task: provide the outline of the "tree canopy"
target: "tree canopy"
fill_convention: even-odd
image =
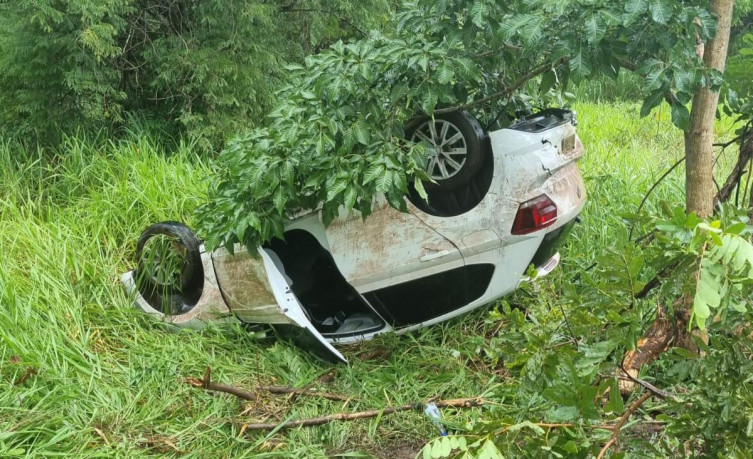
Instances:
[[[129,116],[138,118],[149,127],[200,139],[204,147],[217,146],[229,135],[256,125],[274,100],[273,93],[285,78],[282,63],[300,61],[305,56],[342,38],[356,36],[371,28],[378,28],[386,17],[390,1],[296,0],[285,4],[276,1],[116,0],[103,1],[42,0],[34,2],[0,2],[0,128],[27,134],[33,131],[43,138],[79,128],[94,130],[123,126]]]
[[[291,82],[278,94],[279,104],[271,113],[267,126],[242,135],[230,142],[220,159],[220,167],[208,201],[200,210],[201,224],[211,246],[245,243],[250,249],[282,232],[284,219],[294,210],[322,207],[325,224],[333,218],[341,205],[368,215],[374,195],[383,192],[392,206],[404,209],[403,197],[411,185],[421,194],[426,178],[421,147],[403,141],[403,124],[413,115],[472,108],[483,121],[504,125],[521,108],[561,103],[561,95],[571,83],[601,75],[616,77],[621,70],[634,71],[643,78],[643,116],[665,100],[670,104],[674,124],[686,129],[689,119],[687,104],[699,85],[719,89],[722,83],[721,74],[706,67],[696,52],[697,43],[713,37],[716,23],[704,2],[677,2],[669,0],[632,0],[628,2],[522,0],[506,2],[487,0],[420,0],[406,3],[391,18],[395,28],[347,43],[339,42],[320,53],[308,57],[304,65],[289,67]]]

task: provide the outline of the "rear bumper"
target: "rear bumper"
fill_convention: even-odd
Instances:
[[[576,223],[576,219],[574,218],[562,226],[546,234],[543,239],[541,244],[530,262],[537,268],[539,268],[548,262],[557,252],[563,241],[570,232]]]

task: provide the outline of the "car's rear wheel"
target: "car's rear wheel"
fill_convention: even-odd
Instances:
[[[430,149],[426,169],[426,173],[437,183],[426,183],[425,188],[430,189],[436,188],[446,190],[452,190],[466,186],[471,181],[484,160],[484,135],[483,130],[477,120],[467,112],[451,112],[430,117],[424,116],[411,121],[406,129],[406,137],[415,142],[423,142],[429,145]]]
[[[135,274],[135,280],[139,291],[151,306],[166,315],[179,315],[190,311],[200,297],[203,286],[203,270],[200,251],[200,241],[187,226],[178,222],[168,221],[151,225],[142,234],[137,243],[137,267]]]

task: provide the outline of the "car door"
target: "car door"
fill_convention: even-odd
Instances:
[[[222,295],[229,308],[241,321],[251,323],[261,323],[273,325],[281,334],[326,359],[345,362],[344,356],[316,330],[303,307],[292,291],[281,264],[274,253],[268,249],[258,248],[259,258],[252,257],[245,249],[238,245],[232,255],[224,249],[215,250],[212,255],[216,274]]]
[[[364,219],[357,213],[341,215],[326,228],[326,236],[332,256],[345,279],[359,292],[363,293],[397,284],[402,284],[416,279],[463,266],[463,258],[456,244],[412,213],[401,212],[389,206],[384,198],[380,197],[375,202],[372,213],[368,218]]]

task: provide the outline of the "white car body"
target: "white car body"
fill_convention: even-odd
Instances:
[[[296,282],[306,282],[296,272],[310,259],[280,242],[260,249],[261,258],[254,258],[238,245],[233,256],[223,248],[210,252],[201,249],[204,282],[199,300],[184,314],[166,317],[140,294],[131,271],[123,276],[123,282],[133,295],[139,308],[180,326],[198,327],[208,321],[225,320],[283,325],[285,329],[301,331],[326,354],[345,360],[332,344],[356,342],[389,331],[402,332],[443,321],[489,303],[515,290],[536,256],[542,254],[549,239],[556,239],[570,227],[582,209],[586,198],[584,182],[575,162],[583,155],[583,147],[575,132],[575,119],[567,120],[537,129],[528,122],[525,130],[516,125],[488,133],[488,145],[493,172],[484,196],[472,209],[455,216],[434,216],[409,202],[407,214],[390,207],[383,198],[377,199],[372,214],[364,220],[356,211],[342,213],[328,226],[324,227],[319,211],[301,215],[286,224],[286,240],[315,240],[328,255],[319,254],[317,260],[330,256],[339,274],[355,293],[348,296],[347,304],[355,304],[354,309],[325,318],[316,317],[320,300],[302,299],[296,295]],[[522,203],[546,196],[556,207],[556,219],[540,229],[524,234],[512,234],[512,227]],[[540,276],[549,273],[558,263],[560,255],[545,253],[545,259],[535,260]],[[315,280],[329,264],[322,264],[310,271]],[[339,329],[327,329],[327,320]]]

